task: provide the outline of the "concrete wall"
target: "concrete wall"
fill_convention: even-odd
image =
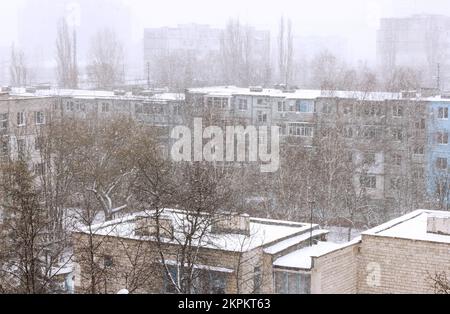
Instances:
[[[322,256],[313,258],[313,268],[311,274],[311,294],[328,294],[357,293],[357,277],[358,253],[359,243],[350,245]]]
[[[450,244],[425,241],[419,241],[377,236],[363,235],[359,259],[358,274],[358,293],[435,293],[432,284],[428,276],[443,271],[450,273]]]

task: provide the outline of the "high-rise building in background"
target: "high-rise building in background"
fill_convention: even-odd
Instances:
[[[0,46],[0,85],[8,85],[9,81],[9,71],[10,53],[10,48],[5,46]]]
[[[91,41],[96,32],[106,28],[112,29],[125,47],[131,44],[132,33],[131,16],[128,7],[118,0],[63,0],[59,1],[45,0],[28,0],[19,11],[18,18],[18,45],[24,52],[28,63],[31,67],[31,84],[45,81],[54,82],[55,76],[55,66],[57,23],[61,18],[65,18],[71,27],[75,27],[77,34],[77,40],[78,62],[81,67],[85,66]]]
[[[220,79],[221,70],[217,67],[221,62],[224,35],[225,29],[214,28],[209,25],[193,24],[183,24],[173,27],[145,28],[144,33],[144,53],[145,73],[151,83],[162,84],[172,86],[186,82],[196,85],[208,82],[223,83]],[[242,26],[241,31],[247,35],[248,45],[252,47],[251,58],[257,64],[261,64],[270,58],[270,32],[255,29],[249,26]]]
[[[389,75],[398,67],[409,67],[419,71],[423,87],[428,87],[444,89],[450,88],[450,17],[439,15],[413,15],[413,16],[401,18],[383,18],[380,22],[380,27],[377,33],[377,59],[379,68],[384,75]]]

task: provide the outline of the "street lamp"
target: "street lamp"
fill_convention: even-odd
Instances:
[[[308,190],[308,197],[307,201],[309,205],[310,213],[310,246],[314,245],[313,244],[313,210],[315,202],[311,196],[311,188],[309,185]]]

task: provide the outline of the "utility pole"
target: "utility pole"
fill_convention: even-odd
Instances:
[[[150,62],[147,62],[147,88],[150,89]]]
[[[75,24],[74,22],[73,31],[73,66],[72,64],[73,67],[71,75],[72,75],[71,85],[73,85],[72,88],[77,89],[78,87],[78,74],[77,55],[77,37]]]
[[[440,91],[440,63],[437,63],[437,90]]]

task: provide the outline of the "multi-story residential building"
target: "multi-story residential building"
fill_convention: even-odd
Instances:
[[[428,119],[429,125],[428,132],[427,153],[428,151],[427,162],[427,180],[428,192],[436,197],[443,208],[447,208],[449,199],[448,164],[450,156],[450,148],[448,138],[450,130],[449,114],[448,113],[450,105],[450,99],[441,96],[429,98]]]
[[[183,24],[176,27],[146,28],[144,32],[144,54],[145,76],[152,82],[160,85],[177,86],[185,84],[200,84],[210,82],[223,82],[223,74],[218,66],[223,58],[223,46],[226,30],[211,27],[207,25],[197,24]],[[246,39],[251,47],[251,63],[266,65],[270,63],[270,31],[257,30],[248,26],[244,26]],[[192,73],[195,73],[196,80],[192,81]],[[254,67],[253,71],[266,70]]]
[[[26,152],[34,163],[39,163],[39,128],[55,117],[70,116],[85,118],[90,117],[95,119],[106,118],[116,115],[128,116],[141,122],[164,128],[169,135],[169,127],[180,124],[182,120],[182,104],[184,100],[184,95],[180,94],[157,92],[146,92],[148,95],[119,92],[76,90],[62,90],[26,88],[15,88],[7,92],[0,93],[0,130],[2,137],[0,153],[5,157],[14,157]]]
[[[189,115],[196,115],[188,108],[207,108],[230,124],[279,126],[282,143],[301,148],[314,147],[326,129],[334,129],[342,134],[348,154],[348,159],[361,167],[355,175],[355,185],[365,189],[373,203],[389,209],[416,208],[425,206],[410,198],[408,194],[432,201],[440,195],[442,204],[446,203],[445,175],[446,157],[450,155],[446,139],[449,129],[445,96],[422,97],[419,93],[372,93],[336,91],[263,89],[258,87],[247,88],[225,87],[191,88],[181,95],[162,91],[122,92],[40,89],[6,89],[0,97],[2,126],[19,120],[34,119],[35,111],[44,111],[44,116],[53,114],[104,117],[115,114],[127,115],[142,122],[163,127],[168,131],[173,126],[185,123]],[[11,152],[15,151],[14,130],[3,128],[3,133],[8,136],[8,145]],[[19,108],[24,108],[24,118],[17,117]],[[39,121],[47,119],[37,114]]]
[[[240,123],[256,125],[279,125],[283,143],[303,147],[314,147],[328,128],[340,133],[346,144],[347,156],[342,156],[343,160],[348,157],[357,169],[354,180],[356,186],[360,189],[364,188],[373,203],[381,208],[416,208],[423,205],[407,195],[417,195],[417,199],[425,199],[425,174],[427,127],[429,123],[427,116],[428,101],[415,93],[347,92],[341,91],[297,90],[290,91],[274,89],[223,87],[189,89],[186,94],[187,103],[205,104],[225,111],[228,119]]]
[[[384,18],[380,20],[380,27],[377,33],[377,57],[380,68],[384,73],[388,74],[397,67],[406,66],[420,71],[423,78],[422,86],[435,87],[439,84],[442,90],[448,89],[449,75],[448,76],[449,66],[448,59],[450,51],[450,17],[439,15],[413,15],[413,16],[401,18]]]

